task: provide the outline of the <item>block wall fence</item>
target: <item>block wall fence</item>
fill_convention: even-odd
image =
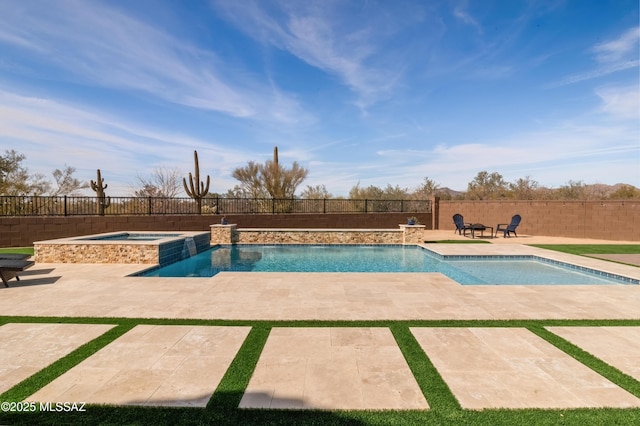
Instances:
[[[463,214],[465,222],[481,223],[494,227],[499,223],[508,223],[514,214],[522,215],[522,222],[518,229],[519,234],[542,236],[552,236],[640,242],[640,200],[606,201],[464,201],[439,200],[435,198],[432,205],[433,213],[384,213],[241,215],[227,215],[228,222],[237,224],[238,228],[338,228],[371,229],[397,228],[399,224],[405,224],[408,216],[416,216],[427,229],[454,230],[452,216],[456,213]],[[208,231],[211,225],[220,223],[221,215],[159,215],[153,216],[81,216],[21,217],[0,217],[0,247],[16,247],[31,246],[36,241],[117,231]]]
[[[453,201],[435,200],[434,211],[439,212],[434,217],[433,229],[454,229],[452,216],[457,213],[462,214],[465,222],[480,223],[494,227],[500,223],[509,223],[513,215],[518,214],[522,215],[522,221],[517,230],[518,234],[541,236],[551,236],[640,242],[640,200],[607,201]]]
[[[119,231],[209,231],[211,225],[220,224],[222,215],[154,215],[150,216],[65,216],[35,217],[0,217],[0,247],[22,247],[31,246],[37,241]],[[414,216],[429,228],[432,221],[432,213],[362,213],[335,214],[281,214],[225,215],[229,223],[237,224],[238,228],[306,228],[397,229],[399,224],[406,224],[408,216]]]

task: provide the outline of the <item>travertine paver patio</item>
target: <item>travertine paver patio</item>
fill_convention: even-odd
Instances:
[[[624,373],[640,381],[640,327],[607,326],[609,327],[547,327],[547,329],[618,369]]]
[[[0,289],[0,311],[3,315],[275,320],[540,319],[640,319],[640,285],[579,286],[463,286],[438,273],[379,274],[267,273],[223,273],[211,278],[154,278],[126,277],[146,265],[37,264],[9,287]],[[205,405],[224,371],[203,378],[199,375],[221,347],[230,347],[224,358],[229,363],[250,328],[246,327],[138,326],[39,391],[32,399],[126,404]],[[333,341],[342,343],[313,353],[301,347],[299,356],[291,353],[303,341],[312,345],[339,333],[338,329],[320,328],[309,330],[283,329],[273,328],[243,403],[274,407],[360,408],[364,407],[405,409],[394,390],[412,391],[416,379],[403,373],[406,364],[386,364],[387,360],[397,360],[400,353],[388,329],[352,329],[349,339],[343,336]],[[619,389],[560,351],[548,351],[551,346],[526,330],[498,330],[473,354],[464,338],[461,348],[445,336],[425,351],[430,355],[440,344],[439,354],[450,362],[459,362],[467,377],[483,380],[494,365],[518,365],[523,376],[514,381],[514,372],[500,375],[505,391],[496,391],[494,400],[461,394],[479,406],[522,407],[533,391],[532,404],[563,407],[607,405],[607,393],[620,404],[638,405],[638,399]],[[640,279],[640,268],[595,259],[542,250],[518,244],[553,242],[526,238],[494,239],[494,244],[470,245],[427,245],[441,254],[535,254]],[[306,358],[309,382],[301,385],[295,369],[281,362],[287,355],[300,366]],[[631,347],[622,339],[610,339],[611,353],[639,354],[637,347]],[[232,341],[213,348],[209,342],[218,338],[219,329],[236,330]],[[361,385],[366,398],[330,397]],[[368,391],[369,381],[381,384],[386,399]],[[540,386],[541,392],[521,388],[530,375]],[[564,366],[572,373],[576,363],[581,380],[577,381],[556,367]],[[504,345],[504,337],[515,331],[519,345]],[[445,366],[437,366],[447,382],[455,383]],[[66,334],[47,333],[51,341],[65,341]],[[178,350],[188,334],[194,331],[192,342]],[[45,365],[51,362],[42,352],[33,352]],[[198,374],[186,367],[189,352]],[[487,365],[470,355],[487,355]],[[407,399],[426,410],[419,397]],[[23,344],[33,349],[35,339],[28,338]],[[553,387],[565,390],[550,398]],[[322,371],[336,373],[324,381]],[[196,329],[203,329],[204,336],[197,337]],[[582,386],[590,380],[595,389]],[[623,362],[618,368],[630,371]],[[173,381],[183,375],[185,382]],[[336,357],[323,357],[332,352]],[[581,331],[571,328],[573,335]]]
[[[412,332],[456,397],[463,408],[474,409],[499,408],[525,408],[640,407],[640,399],[627,392],[526,329],[514,328],[411,328]]]
[[[80,346],[99,336],[115,326],[111,325],[65,324],[9,323],[0,326],[0,388],[0,393],[2,393],[60,358],[67,355]]]
[[[210,278],[188,278],[130,277],[126,275],[145,269],[146,265],[36,264],[20,282],[12,282],[11,288],[1,288],[0,311],[5,315],[126,317],[268,320],[365,320],[388,319],[399,320],[418,319],[640,319],[640,285],[511,286],[461,285],[439,273],[336,273],[224,272]],[[640,268],[582,256],[578,256],[511,243],[507,244],[428,244],[428,248],[441,254],[536,255],[640,279]]]
[[[133,405],[193,406],[205,407],[247,335],[251,327],[162,326],[139,325],[61,376],[28,398],[29,401],[50,402],[82,401],[87,403]]]
[[[385,328],[273,328],[240,405],[241,408],[318,409],[428,409],[428,405],[389,329]]]

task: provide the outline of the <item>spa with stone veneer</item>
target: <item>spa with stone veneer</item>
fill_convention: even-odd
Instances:
[[[212,225],[210,232],[116,232],[35,242],[34,247],[35,261],[41,263],[65,263],[158,264],[162,266],[184,259],[206,250],[212,245],[248,244],[422,244],[425,225],[399,225],[398,229],[258,229],[251,228],[240,229],[234,224]]]
[[[206,232],[191,232],[182,231],[173,233],[165,232],[117,232],[34,242],[34,256],[37,263],[85,263],[156,264],[165,265],[199,253],[210,248],[210,234]]]

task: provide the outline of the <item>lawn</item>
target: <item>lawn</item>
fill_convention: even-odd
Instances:
[[[17,248],[0,248],[0,254],[5,253],[13,253],[28,254],[33,255],[34,253],[34,248],[32,247],[21,247]]]
[[[627,244],[622,244],[618,245],[614,244],[535,244],[531,246],[578,255],[601,254],[640,254],[640,244],[635,244],[631,245]]]
[[[626,244],[622,245],[610,244],[586,244],[582,245],[572,244],[537,244],[532,246],[576,255],[597,257],[597,255],[622,254],[640,254],[640,244]],[[635,264],[627,263],[620,261],[605,259],[613,262],[627,264],[634,266],[638,266]]]

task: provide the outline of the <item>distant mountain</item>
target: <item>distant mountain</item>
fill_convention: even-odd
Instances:
[[[593,184],[585,185],[585,192],[595,197],[603,198],[607,198],[613,193],[619,190],[624,187],[632,187],[637,190],[639,189],[635,186],[628,184],[618,183],[613,185],[601,184]]]
[[[464,194],[464,191],[457,191],[447,187],[442,187],[437,189],[436,193],[438,197],[445,198],[449,198],[454,199],[458,196]]]

